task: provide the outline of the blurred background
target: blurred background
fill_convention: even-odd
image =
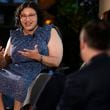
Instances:
[[[49,24],[54,23],[59,29],[62,35],[62,39],[64,47],[64,55],[62,63],[60,69],[64,71],[67,74],[78,69],[80,66],[82,62],[80,58],[79,45],[79,34],[80,30],[85,23],[89,20],[92,19],[96,19],[99,15],[99,0],[33,0],[39,4],[41,8],[44,12],[45,17],[43,21],[44,24]],[[15,23],[14,16],[16,8],[22,3],[27,0],[0,0],[0,44],[1,44],[5,47],[6,44],[9,37],[10,31],[10,29],[14,29],[15,27]]]

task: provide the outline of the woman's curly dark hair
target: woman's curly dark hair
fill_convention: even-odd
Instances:
[[[33,1],[29,0],[29,1],[22,3],[17,9],[15,15],[15,26],[20,27],[22,27],[20,20],[20,15],[23,9],[28,7],[34,9],[35,10],[38,17],[38,25],[42,25],[43,19],[43,13],[40,9],[37,3]]]

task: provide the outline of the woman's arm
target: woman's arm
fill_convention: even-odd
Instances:
[[[47,56],[41,55],[41,62],[46,65],[50,67],[58,67],[60,65],[63,55],[63,46],[62,41],[57,31],[55,30],[57,29],[52,28],[51,31],[51,35],[48,45],[49,52],[49,56]]]
[[[57,31],[53,28],[51,30],[51,34],[50,39],[48,43],[49,54],[48,56],[42,55],[40,54],[38,50],[37,46],[36,44],[35,49],[31,50],[27,49],[21,50],[23,51],[18,51],[18,53],[26,57],[33,59],[42,63],[48,66],[49,67],[58,67],[60,65],[63,55],[63,46],[62,41]]]

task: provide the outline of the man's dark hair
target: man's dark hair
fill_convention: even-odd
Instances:
[[[86,24],[85,25],[83,28],[85,31],[87,35],[84,37],[84,39],[87,43],[89,47],[91,47],[95,49],[102,50],[108,50],[110,46],[109,47],[110,43],[110,25],[107,21],[99,20],[93,20],[91,21],[90,21]]]

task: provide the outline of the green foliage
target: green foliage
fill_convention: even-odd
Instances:
[[[89,13],[89,11],[95,12],[93,11],[97,8],[96,7],[95,5],[88,6],[90,5],[83,6],[85,5],[81,6],[79,5],[77,1],[79,0],[60,0],[58,4],[58,15],[57,15],[60,19],[60,17],[66,19],[61,21],[64,25],[66,22],[66,27],[67,25],[69,29],[70,28],[76,32],[79,32],[81,28],[86,22],[92,18],[91,16],[94,16],[90,14],[92,13]],[[93,10],[90,10],[91,9]]]
[[[58,7],[60,14],[65,15],[67,15],[68,13],[68,15],[76,12],[78,8],[78,5],[73,1],[75,0],[60,0]]]

